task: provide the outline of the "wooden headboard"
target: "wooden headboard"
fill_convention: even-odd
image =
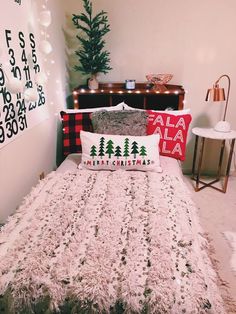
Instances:
[[[153,87],[146,83],[136,83],[135,89],[131,90],[126,89],[124,83],[99,83],[99,89],[95,90],[91,90],[86,87],[80,86],[74,89],[73,93],[73,97],[74,109],[79,109],[99,107],[109,106],[113,106],[123,102],[133,107],[145,109],[149,109],[164,110],[168,108],[172,108],[174,110],[179,110],[183,109],[184,105],[184,98],[185,92],[182,86],[178,85],[164,85],[161,90],[155,90]]]

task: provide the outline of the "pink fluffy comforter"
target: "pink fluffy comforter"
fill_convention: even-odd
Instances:
[[[52,173],[35,188],[0,232],[0,294],[7,304],[11,301],[11,308],[15,310],[25,308],[33,309],[43,300],[47,300],[46,307],[49,312],[60,311],[65,313],[66,303],[71,302],[70,311],[74,313],[135,313],[197,313],[205,313],[220,314],[225,313],[217,286],[217,279],[207,254],[207,243],[202,234],[195,207],[181,178],[149,172],[121,171],[99,171],[78,170],[61,174]]]

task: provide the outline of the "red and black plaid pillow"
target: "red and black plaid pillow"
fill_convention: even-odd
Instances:
[[[88,131],[92,132],[93,131],[91,119],[90,117],[91,113],[67,113],[61,110],[60,115],[61,113],[63,132],[63,152],[65,156],[66,156],[71,153],[81,153],[82,151],[81,145],[80,132],[81,130]]]

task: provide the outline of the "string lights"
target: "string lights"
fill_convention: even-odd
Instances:
[[[139,94],[144,96],[147,94],[151,95],[155,94],[178,95],[184,94],[184,92],[182,88],[177,86],[169,87],[169,89],[167,90],[162,91],[148,88],[147,89],[144,83],[143,85],[145,86],[139,87],[141,89],[131,90],[123,89],[119,87],[119,89],[113,88],[109,88],[110,86],[109,87],[104,89],[104,85],[102,89],[95,90],[91,90],[83,88],[79,88],[75,90],[72,92],[74,104],[74,108],[78,110],[79,104],[78,98],[79,94],[95,94],[93,93],[100,94],[105,94],[109,95],[110,94],[118,95],[133,94]],[[186,100],[183,100],[182,103],[186,105]]]

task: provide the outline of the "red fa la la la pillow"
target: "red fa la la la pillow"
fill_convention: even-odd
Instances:
[[[158,133],[160,136],[160,140],[159,147],[161,155],[172,157],[183,161],[185,159],[185,155],[187,138],[188,131],[190,122],[191,122],[192,118],[190,114],[176,115],[170,113],[160,112],[156,112],[151,110],[147,110],[148,116],[147,135]]]

